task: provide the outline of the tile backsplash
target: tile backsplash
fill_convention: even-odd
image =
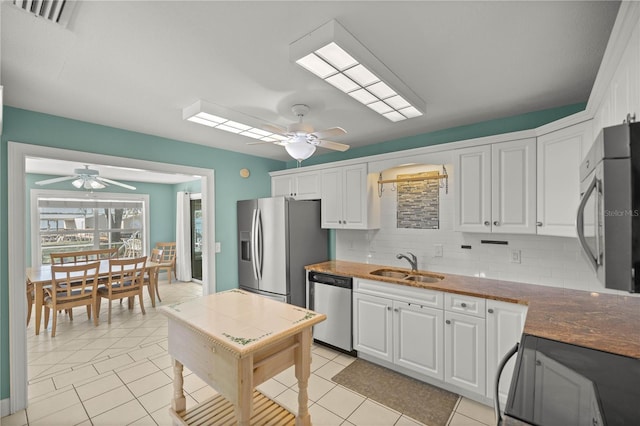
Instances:
[[[577,238],[555,237],[531,235],[462,233],[453,230],[454,197],[453,188],[446,192],[444,188],[440,188],[440,229],[402,229],[397,227],[397,195],[389,186],[381,194],[381,227],[377,230],[336,230],[336,259],[400,267],[410,267],[404,259],[396,260],[396,254],[410,251],[417,255],[419,269],[445,273],[473,276],[558,287],[629,295],[629,293],[606,289],[599,282],[582,255]],[[508,245],[483,244],[481,240],[507,241]],[[442,257],[435,257],[437,244],[442,246]],[[519,256],[520,263],[512,263],[513,251]],[[394,177],[385,175],[386,180]],[[460,248],[469,245],[470,249]]]

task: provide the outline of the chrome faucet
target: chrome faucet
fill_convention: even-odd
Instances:
[[[402,258],[406,259],[410,264],[412,273],[417,271],[417,259],[416,255],[410,252],[406,253],[412,257],[410,258],[406,255],[401,253],[396,256],[397,259],[402,259]]]

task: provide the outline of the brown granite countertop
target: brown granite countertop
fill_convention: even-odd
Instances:
[[[528,305],[528,311],[524,331],[529,334],[640,359],[640,297],[603,293],[593,293],[584,291],[449,274],[440,274],[446,277],[438,283],[419,283],[369,274],[376,269],[391,268],[387,266],[335,260],[306,266],[306,270],[381,281],[389,283],[449,292]],[[408,269],[392,267],[410,273]]]

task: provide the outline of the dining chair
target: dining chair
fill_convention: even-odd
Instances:
[[[96,317],[100,316],[99,315],[102,298],[109,299],[108,323],[111,324],[112,301],[115,299],[132,298],[138,296],[142,313],[146,314],[144,307],[142,290],[147,257],[143,257],[126,259],[109,259],[109,271],[108,278],[104,286],[99,288],[97,293],[96,310]],[[129,309],[132,309],[134,303],[129,303]]]
[[[70,314],[70,319],[73,320],[72,314],[72,307],[86,306],[88,318],[91,319],[91,307],[95,305],[97,300],[98,274],[99,274],[100,262],[93,262],[77,265],[52,265],[51,268],[52,283],[50,287],[45,287],[44,307],[45,325],[48,324],[50,312],[53,311],[52,330],[51,336],[55,338],[57,322],[57,312],[60,310],[68,310]],[[98,319],[97,312],[94,312],[94,324],[98,326]]]
[[[35,288],[34,284],[27,280],[26,290],[27,304],[27,326],[29,325],[32,313],[32,309],[34,301],[34,292]]]
[[[152,294],[151,286],[153,285],[153,292],[157,297],[160,302],[162,302],[159,292],[158,279],[159,267],[155,267],[153,268],[147,268],[147,271],[144,277],[143,285],[149,286],[148,289],[152,303],[152,306],[155,307],[155,298]],[[162,255],[163,251],[157,248],[153,248],[149,258],[150,262],[161,264],[162,260]]]
[[[158,269],[162,269],[167,271],[167,278],[170,284],[172,280],[171,275],[172,270],[174,276],[177,281],[176,268],[176,242],[159,242],[154,246],[158,249],[162,250],[162,266]]]

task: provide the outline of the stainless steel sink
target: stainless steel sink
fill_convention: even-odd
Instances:
[[[411,275],[404,278],[405,279],[411,281],[426,283],[435,283],[439,282],[444,279],[444,276],[434,275]]]
[[[403,271],[391,269],[378,269],[369,273],[372,275],[405,280],[424,283],[436,283],[446,278],[442,275],[430,273],[410,273]]]
[[[380,269],[371,272],[371,275],[383,276],[384,277],[403,279],[407,277],[408,275],[406,272],[393,270],[389,269]]]

